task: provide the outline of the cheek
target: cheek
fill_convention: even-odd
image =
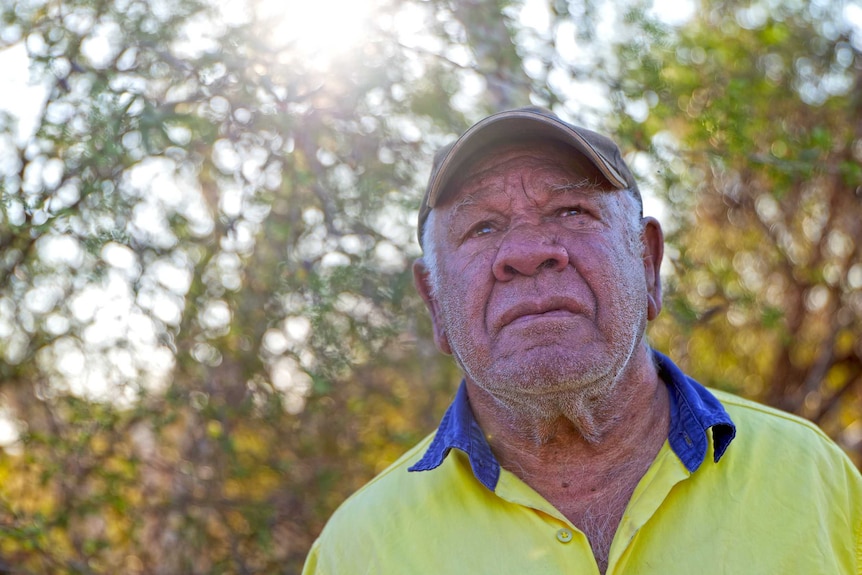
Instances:
[[[492,267],[496,253],[494,249],[487,248],[482,250],[463,253],[467,250],[454,250],[444,266],[446,280],[455,285],[471,286],[486,282],[493,278]]]
[[[590,242],[590,245],[581,245],[577,247],[573,257],[576,269],[590,284],[598,302],[604,302],[610,306],[630,305],[635,300],[640,301],[642,292],[645,298],[645,284],[642,264],[638,256],[633,255],[623,239],[618,238],[613,242]]]
[[[618,312],[626,322],[639,323],[645,318],[648,311],[648,294],[642,260],[627,250],[621,248],[618,256],[620,264],[613,267],[616,277],[613,281],[616,285],[616,298],[621,308]]]
[[[485,258],[456,259],[451,257],[447,265],[443,266],[440,276],[441,282],[440,301],[449,316],[448,321],[459,321],[468,317],[474,320],[483,314],[492,288],[493,278],[490,262]]]

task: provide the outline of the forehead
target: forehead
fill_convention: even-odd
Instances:
[[[524,176],[566,180],[574,180],[578,183],[596,189],[614,189],[593,164],[570,146],[551,141],[525,141],[516,143],[494,146],[486,149],[470,158],[445,190],[445,203],[450,203],[456,200],[467,190],[473,191],[488,181],[509,176],[514,172]],[[572,183],[564,180],[558,183]]]

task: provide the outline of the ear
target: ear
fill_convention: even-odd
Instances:
[[[645,279],[648,295],[648,320],[653,320],[658,316],[662,306],[662,299],[660,269],[663,256],[663,233],[659,223],[655,218],[645,217],[642,223],[643,259]]]
[[[452,351],[448,341],[440,310],[439,304],[432,294],[430,279],[428,270],[422,257],[414,261],[413,267],[414,283],[417,290],[428,308],[431,318],[433,329],[435,343],[439,350],[444,354],[451,355]]]

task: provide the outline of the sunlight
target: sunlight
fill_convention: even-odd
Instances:
[[[691,0],[654,0],[653,5],[650,11],[652,15],[658,18],[667,25],[674,26],[680,26],[686,23],[694,16],[696,8],[695,2]]]
[[[317,0],[310,2],[303,0],[259,0],[258,8],[265,21],[273,21],[273,26],[270,31],[271,38],[276,46],[292,44],[308,56],[314,65],[324,66],[335,57],[355,49],[365,38],[378,7],[378,0]]]
[[[29,69],[30,62],[26,47],[23,43],[19,43],[0,49],[0,68],[3,72],[0,82],[0,112],[8,112],[17,122],[15,144],[22,145],[31,138],[36,128],[36,122],[47,95],[47,89],[45,83],[31,81]],[[0,169],[4,168],[4,162],[11,161],[4,157],[3,143],[0,139]]]

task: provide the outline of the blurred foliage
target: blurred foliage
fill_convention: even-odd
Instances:
[[[455,367],[435,351],[422,304],[413,292],[410,262],[416,255],[414,216],[433,151],[487,112],[536,102],[574,120],[617,133],[645,185],[666,202],[670,263],[665,311],[650,337],[703,382],[767,401],[816,420],[858,459],[862,447],[860,316],[862,312],[862,266],[859,262],[862,138],[860,42],[844,24],[843,5],[707,2],[680,28],[668,27],[640,3],[550,2],[543,20],[532,22],[520,2],[495,0],[380,0],[367,20],[349,23],[365,32],[356,45],[311,51],[278,27],[273,3],[113,0],[2,2],[0,52],[19,50],[43,96],[32,134],[20,135],[25,122],[0,112],[0,415],[9,436],[0,459],[0,573],[296,573],[309,546],[335,505],[435,427],[458,381]],[[614,23],[614,40],[603,38],[609,20]]]
[[[793,2],[778,5],[716,0],[672,40],[659,29],[644,42],[624,48],[642,59],[624,72],[628,102],[639,98],[650,111],[640,121],[628,120],[623,130],[636,147],[647,150],[659,170],[657,186],[677,224],[668,236],[673,269],[667,289],[666,312],[650,333],[656,346],[665,349],[698,379],[815,420],[862,464],[862,222],[862,66],[858,28],[853,36],[843,17],[850,4]]]

